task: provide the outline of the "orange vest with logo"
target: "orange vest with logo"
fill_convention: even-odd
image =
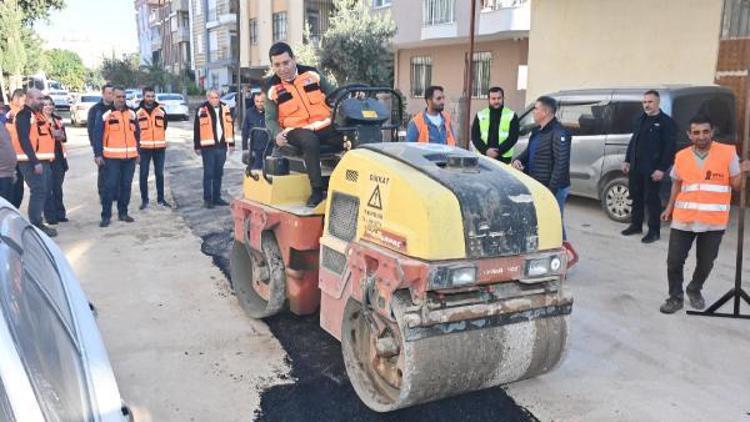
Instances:
[[[117,110],[110,110],[104,113],[102,117],[104,122],[103,149],[103,157],[110,159],[129,159],[138,157],[137,144],[135,134],[137,122],[135,112],[129,109],[123,111]]]
[[[37,160],[42,161],[54,161],[55,157],[55,142],[51,132],[50,124],[42,113],[32,112],[30,121],[31,125],[29,131],[29,138]],[[19,139],[17,136],[14,146],[17,156],[17,161],[22,162],[31,161],[22,148]],[[13,121],[15,122],[18,115]]]
[[[413,119],[419,134],[418,138],[418,142],[423,143],[429,143],[429,128],[426,121],[426,117],[423,112],[419,112]],[[443,111],[441,115],[444,121],[446,132],[446,144],[448,145],[455,146],[456,142],[452,131],[450,114]]]
[[[200,131],[200,145],[203,147],[210,147],[216,145],[216,141],[210,113],[209,106],[204,106],[199,109],[198,115]],[[226,104],[220,104],[221,116],[217,116],[217,126],[223,120],[223,132],[226,143],[230,146],[234,146],[234,126],[233,119],[231,115],[231,110]]]
[[[293,81],[282,81],[277,77],[272,78],[272,85],[268,93],[268,98],[277,104],[278,110],[278,122],[282,129],[291,128],[297,128],[309,125],[314,125],[316,130],[323,129],[331,124],[331,110],[325,102],[325,96],[320,86],[321,76],[313,69],[301,68],[302,72],[297,75]]]
[[[726,225],[729,220],[729,216],[731,197],[731,178],[729,172],[730,161],[736,156],[736,150],[734,146],[722,144],[714,141],[704,162],[702,168],[697,165],[692,148],[686,148],[678,152],[675,158],[675,171],[681,180],[681,190],[676,197],[673,214],[673,221],[685,223],[701,223],[711,225]]]
[[[50,124],[53,129],[58,130],[63,130],[64,128],[62,119],[56,116],[53,116]],[[63,158],[67,158],[67,153],[64,142],[55,139],[56,144],[59,144],[61,149]]]
[[[166,148],[165,125],[166,114],[160,106],[156,106],[150,114],[145,108],[140,107],[136,110],[136,114],[140,128],[140,147],[144,149],[159,149]]]

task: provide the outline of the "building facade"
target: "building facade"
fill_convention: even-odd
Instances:
[[[373,8],[390,12],[397,25],[397,33],[393,40],[394,58],[394,84],[407,98],[407,111],[413,114],[425,108],[424,91],[429,84],[443,86],[448,100],[446,110],[452,113],[454,123],[459,123],[461,110],[460,104],[465,78],[465,64],[468,57],[471,5],[469,1],[453,0],[373,0]],[[530,22],[530,0],[478,0],[474,56],[473,89],[471,97],[471,115],[485,106],[488,88],[498,85],[505,90],[505,105],[519,112],[525,104],[526,76]]]
[[[159,65],[165,70],[174,74],[179,74],[191,68],[191,48],[189,6],[189,0],[136,0],[136,15],[139,39],[140,65]]]
[[[158,30],[151,30],[157,20],[157,16],[159,7],[159,0],[135,0],[136,19],[139,43],[139,51],[140,65],[145,65],[151,62],[153,47],[156,46],[161,47]]]
[[[235,81],[235,57],[237,57],[238,39],[236,30],[238,17],[236,0],[189,0],[189,5],[191,26],[193,67],[198,85],[205,88],[216,88],[226,92]]]

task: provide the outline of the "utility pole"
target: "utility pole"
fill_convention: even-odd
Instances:
[[[241,86],[241,47],[242,43],[241,39],[241,19],[240,0],[231,0],[235,2],[237,19],[236,22],[236,38],[237,42],[236,49],[236,63],[235,61],[236,69],[235,71],[236,75],[236,86],[235,105],[236,115],[235,122],[239,122],[239,126],[241,129],[244,120],[245,112],[245,107],[244,92]]]
[[[474,59],[473,61],[475,38],[476,4],[478,0],[471,0],[470,20],[469,51],[465,64],[465,68],[466,72],[464,82],[463,98],[465,102],[464,106],[461,143],[464,148],[468,149],[469,145],[471,118],[471,106],[473,83]]]

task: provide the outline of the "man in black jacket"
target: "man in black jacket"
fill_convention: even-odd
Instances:
[[[263,166],[263,154],[266,148],[268,140],[267,133],[255,131],[251,130],[254,128],[265,128],[265,95],[262,91],[252,95],[253,101],[253,107],[247,109],[242,129],[242,151],[248,151],[248,164],[251,169],[261,169]]]
[[[94,127],[96,123],[101,120],[103,114],[112,107],[114,100],[114,85],[107,83],[103,85],[101,93],[102,93],[101,100],[90,108],[87,115],[87,132],[90,143],[93,149],[95,140],[94,139]],[[98,174],[97,177],[97,189],[101,203],[103,197],[104,187],[104,175],[103,166],[97,165]],[[119,196],[116,190],[113,195],[113,201],[117,201],[118,196]]]
[[[677,130],[674,121],[660,109],[660,97],[658,91],[650,90],[645,92],[642,101],[644,112],[636,122],[623,165],[623,172],[629,176],[629,186],[630,196],[633,200],[631,224],[621,233],[626,236],[641,233],[644,220],[644,206],[648,213],[648,234],[642,238],[642,243],[652,243],[660,238],[660,224],[661,203],[659,192],[662,180],[674,161]]]
[[[571,138],[569,134],[556,118],[557,104],[552,97],[543,96],[538,98],[532,111],[534,120],[540,126],[533,130],[526,150],[517,157],[512,163],[513,167],[524,172],[544,185],[555,195],[562,215],[565,201],[569,193],[570,187],[569,169],[570,165],[570,152]],[[565,233],[563,229],[563,236],[565,239]]]

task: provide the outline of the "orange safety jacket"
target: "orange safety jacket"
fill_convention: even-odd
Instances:
[[[52,129],[63,130],[63,122],[61,118],[53,114],[51,124]],[[63,158],[67,158],[67,152],[65,147],[64,142],[55,139],[56,145],[60,145],[61,150]],[[54,140],[54,135],[53,138]]]
[[[199,137],[200,147],[209,147],[214,146],[221,140],[217,140],[215,135],[209,108],[211,105],[203,105],[198,112],[198,117],[200,130]],[[234,146],[234,125],[231,110],[228,106],[222,103],[220,106],[221,112],[221,116],[217,116],[217,125],[223,123],[223,134],[226,144],[230,146]]]
[[[122,111],[118,110],[109,110],[103,114],[102,118],[104,122],[103,145],[103,157],[110,159],[129,159],[138,157],[138,148],[136,138],[136,115],[134,111],[127,109]]]
[[[315,130],[323,129],[331,124],[331,110],[325,102],[325,95],[320,87],[321,78],[318,72],[313,68],[298,65],[298,74],[293,81],[283,81],[275,75],[271,80],[271,87],[268,92],[268,98],[277,104],[278,110],[278,122],[282,129],[291,128],[297,128],[313,124]]]
[[[419,133],[418,142],[423,143],[429,143],[429,130],[424,113],[423,111],[416,114],[413,120]],[[451,124],[451,115],[447,112],[443,111],[441,113],[446,129],[446,145],[456,146],[456,141],[453,135]]]
[[[704,162],[702,168],[697,165],[692,148],[686,148],[678,152],[675,158],[675,171],[681,182],[681,190],[676,197],[673,214],[673,221],[687,223],[701,223],[711,225],[724,225],[728,224],[731,199],[731,177],[729,173],[729,166],[731,161],[736,155],[735,146],[722,144],[714,141]]]
[[[140,128],[140,147],[143,149],[161,149],[166,148],[166,127],[165,122],[166,118],[166,114],[160,105],[156,105],[150,114],[144,107],[140,107],[136,110],[136,114]]]
[[[50,125],[43,113],[39,112],[32,112],[31,117],[31,124],[29,134],[29,138],[37,160],[42,161],[54,161],[55,157],[55,141],[52,135]],[[21,146],[20,139],[17,135],[13,145],[17,156],[17,161],[22,162],[31,161]]]
[[[17,133],[15,122],[15,115],[22,109],[15,107],[11,106],[11,110],[7,112],[5,126],[8,131],[9,132],[12,144],[16,153],[21,150],[20,143]]]

